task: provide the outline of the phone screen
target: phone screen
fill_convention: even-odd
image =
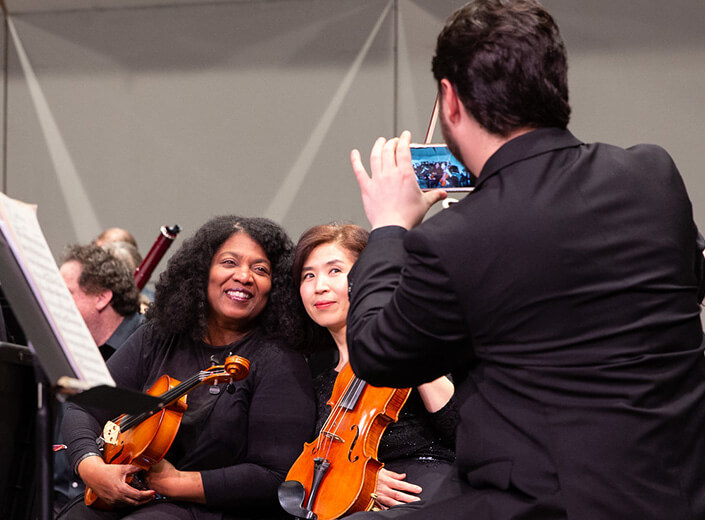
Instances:
[[[411,157],[418,184],[422,190],[434,189],[438,188],[448,191],[472,191],[475,178],[450,152],[446,145],[436,144],[411,144]]]

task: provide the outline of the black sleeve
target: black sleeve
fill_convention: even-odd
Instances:
[[[2,306],[0,306],[0,341],[5,342],[7,341],[7,337],[5,323],[4,319]]]
[[[468,364],[464,357],[470,356],[469,337],[462,312],[448,274],[423,234],[392,226],[373,230],[368,244],[350,273],[350,304],[347,333],[351,364],[356,374],[373,385],[397,387],[417,386],[450,372],[455,366]]]
[[[705,248],[705,239],[699,232],[696,240],[697,248],[696,246],[697,255],[695,263],[696,274],[699,285],[698,296],[698,302],[702,303],[705,296],[705,258],[703,255]]]
[[[248,418],[248,454],[244,463],[201,472],[207,505],[211,507],[228,509],[241,504],[253,504],[266,501],[276,501],[277,489],[294,461],[302,451],[304,442],[312,435],[315,419],[315,410],[310,372],[303,357],[292,351],[280,351],[278,356],[270,357],[258,373],[258,377],[251,402]]]
[[[68,447],[68,455],[71,467],[75,468],[76,462],[85,454],[91,452],[98,452],[96,440],[101,433],[103,426],[107,420],[120,415],[120,411],[91,408],[90,410],[69,402],[62,423],[62,434]],[[129,338],[108,362],[108,367],[118,387],[142,391],[143,370],[146,365],[143,358],[143,348],[145,328],[144,326]]]
[[[455,396],[451,396],[451,399],[438,411],[429,414],[433,428],[440,438],[445,447],[455,450],[455,443],[456,431],[459,421],[459,415],[456,403]]]

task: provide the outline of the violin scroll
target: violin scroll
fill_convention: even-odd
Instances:
[[[203,371],[201,377],[203,383],[208,383],[214,385],[239,381],[247,377],[249,373],[250,362],[245,358],[235,355],[230,355],[225,360],[224,365],[215,365]]]
[[[227,357],[224,364],[225,370],[231,377],[231,381],[239,381],[245,378],[249,373],[250,364],[249,360],[239,356],[233,355]]]

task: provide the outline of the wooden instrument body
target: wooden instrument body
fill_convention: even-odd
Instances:
[[[177,434],[183,415],[187,408],[186,394],[176,401],[132,428],[119,434],[117,444],[106,444],[103,453],[103,458],[106,464],[132,464],[148,471],[152,466],[162,460],[170,448]],[[159,396],[176,387],[181,382],[166,375],[162,375],[146,393],[150,395]],[[103,501],[91,488],[86,488],[84,500],[87,505],[106,510],[113,508]],[[115,423],[120,424],[120,418]]]
[[[401,389],[374,387],[366,384],[353,410],[345,410],[338,404],[352,382],[356,379],[350,366],[346,365],[337,377],[330,400],[331,414],[315,441],[305,444],[302,453],[291,468],[285,479],[301,482],[306,490],[306,500],[309,500],[314,478],[314,466],[316,458],[323,458],[330,462],[310,508],[321,520],[335,519],[347,513],[369,510],[373,507],[379,472],[384,465],[377,460],[377,451],[382,434],[388,425],[398,419],[399,413],[410,393],[410,389]]]
[[[183,383],[166,375],[162,375],[147,391],[148,395],[160,396],[163,400],[159,408],[135,416],[123,415],[108,423],[103,434],[106,440],[103,450],[103,458],[106,464],[132,464],[146,471],[163,459],[170,448],[177,434],[183,415],[187,408],[186,394],[203,383],[217,384],[242,380],[249,374],[250,362],[242,356],[230,355],[225,360],[224,365],[217,365],[200,372]],[[84,498],[85,503],[98,509],[111,510],[112,506],[103,501],[91,488],[87,487]],[[106,432],[109,424],[115,427],[113,431],[118,432],[114,441],[109,441]],[[128,477],[127,482],[131,482],[134,477]]]

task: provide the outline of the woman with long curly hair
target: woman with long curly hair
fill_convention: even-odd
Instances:
[[[301,338],[297,301],[291,278],[292,244],[282,228],[267,219],[223,216],[209,220],[174,254],[156,286],[155,300],[147,315],[147,323],[133,335],[109,361],[108,366],[118,386],[144,392],[164,373],[182,381],[203,369],[221,363],[232,353],[250,360],[250,373],[244,380],[234,383],[199,387],[188,394],[188,406],[175,440],[165,458],[144,475],[145,491],[126,484],[125,478],[139,469],[133,465],[105,465],[95,441],[108,414],[72,406],[64,421],[63,429],[73,467],[89,487],[116,510],[99,511],[79,503],[65,509],[62,518],[262,518],[278,516],[276,490],[306,439],[312,434],[315,414],[309,371],[302,355],[294,350]]]
[[[384,518],[396,517],[415,507],[410,505],[422,499],[429,500],[438,490],[443,478],[450,473],[454,459],[454,444],[458,415],[454,397],[454,386],[447,377],[442,377],[414,389],[401,411],[398,422],[391,424],[381,438],[378,456],[385,466],[380,472],[375,492],[378,507],[385,509],[395,507]],[[334,353],[329,364],[313,381],[317,404],[317,431],[321,430],[330,412],[327,402],[330,398],[338,374],[348,362],[348,351],[346,335],[349,304],[347,275],[367,243],[369,233],[357,225],[333,223],[314,227],[303,233],[296,247],[293,271],[304,307],[311,320],[312,338],[318,338],[317,349],[325,349],[325,342],[320,340],[322,330],[327,338],[328,350]]]

